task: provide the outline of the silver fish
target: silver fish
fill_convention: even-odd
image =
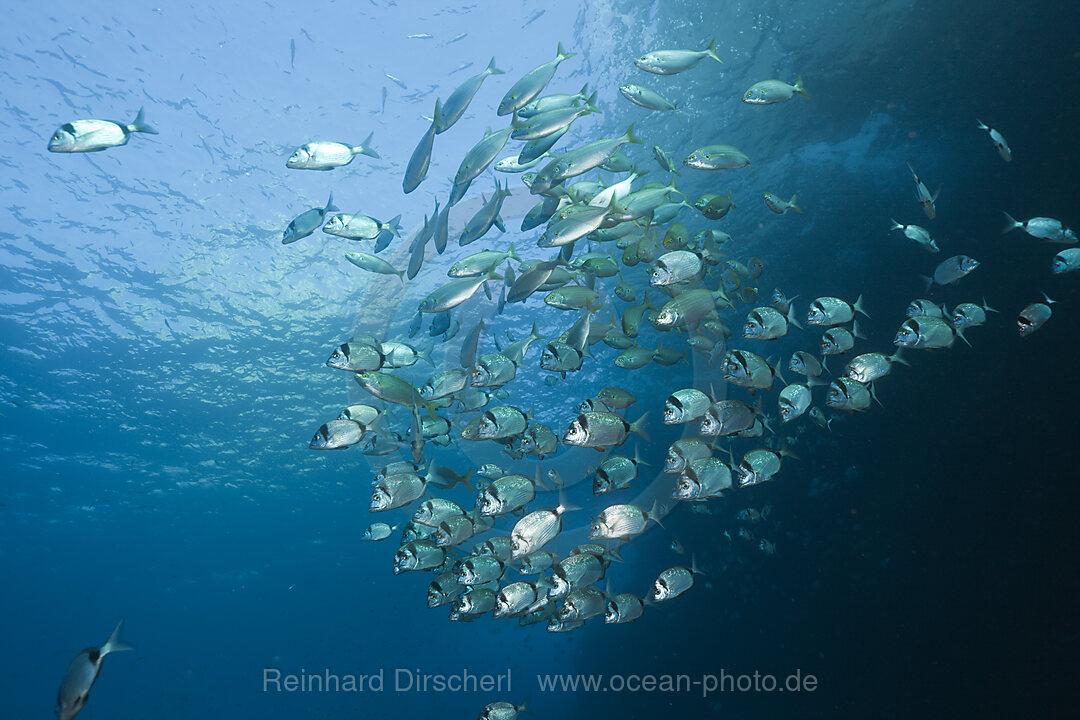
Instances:
[[[574,53],[567,53],[559,42],[556,58],[535,68],[527,73],[511,87],[499,104],[497,114],[501,116],[509,114],[521,108],[536,98],[552,78],[559,64],[563,61],[574,56]]]
[[[496,67],[494,57],[492,57],[486,69],[480,73],[468,79],[452,92],[443,106],[436,106],[434,125],[436,134],[443,133],[456,123],[463,115],[484,81],[490,75],[505,73]]]
[[[105,644],[99,648],[88,648],[79,653],[69,665],[59,689],[56,706],[54,711],[59,720],[71,720],[86,704],[89,692],[100,673],[104,659],[109,653],[132,650],[132,646],[123,641],[122,635],[125,622],[121,621]]]
[[[682,50],[661,50],[649,52],[636,59],[634,62],[637,67],[648,72],[661,75],[670,75],[686,71],[693,68],[705,57],[710,57],[719,63],[723,63],[715,53],[715,39],[713,39],[704,51]]]
[[[328,171],[351,163],[355,156],[360,154],[377,159],[381,156],[370,146],[373,132],[361,144],[354,146],[345,143],[320,141],[306,143],[295,150],[287,161],[286,166],[291,169],[305,169],[323,171]]]
[[[75,152],[95,152],[127,144],[131,134],[137,132],[158,134],[145,120],[141,107],[135,119],[130,125],[102,120],[77,120],[60,126],[51,137],[48,146],[50,152],[70,153]]]

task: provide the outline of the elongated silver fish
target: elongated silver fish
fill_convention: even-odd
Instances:
[[[715,37],[709,44],[706,49],[701,51],[683,50],[660,50],[648,52],[634,61],[636,66],[645,71],[661,75],[673,75],[694,68],[704,57],[710,57],[720,63],[724,62],[715,54]]]
[[[537,97],[552,78],[559,64],[575,54],[564,51],[561,41],[558,45],[556,58],[535,68],[527,73],[509,89],[499,104],[497,114],[501,116],[509,114],[523,107]]]
[[[407,194],[415,190],[425,178],[428,171],[432,154],[434,138],[437,131],[436,126],[436,121],[433,121],[417,145],[410,157],[403,180],[403,191]],[[437,99],[435,113],[437,118],[439,114],[439,102]]]
[[[436,105],[434,124],[436,134],[443,133],[455,124],[463,115],[484,81],[490,75],[505,73],[496,67],[494,57],[492,57],[486,69],[480,73],[468,79],[453,91],[442,106]]]

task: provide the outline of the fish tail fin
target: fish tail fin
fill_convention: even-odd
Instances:
[[[373,136],[373,130],[359,146],[352,148],[353,154],[362,154],[375,159],[381,159],[381,156],[370,146]]]
[[[636,466],[640,465],[651,466],[651,464],[646,461],[641,457],[640,452],[640,448],[636,445],[635,445],[633,461]]]
[[[132,123],[128,125],[125,129],[128,133],[141,132],[151,134],[158,134],[158,131],[151,126],[144,118],[144,111],[141,107]]]
[[[399,237],[401,236],[401,228],[400,223],[401,215],[399,214],[390,220],[386,225],[384,229],[390,231],[394,236]]]
[[[903,230],[904,226],[896,221],[895,219],[889,218],[892,224],[889,230]]]
[[[1045,302],[1048,306],[1057,302],[1049,297],[1045,292],[1042,292],[1043,297]]]
[[[576,53],[568,53],[563,47],[563,46],[560,40],[557,47],[557,55],[559,60],[564,60],[569,58],[575,56]]]
[[[786,318],[787,323],[793,326],[798,329],[803,329],[803,327],[797,319],[795,311],[794,304],[789,300],[789,307],[788,312]]]
[[[596,105],[598,97],[598,92],[594,91],[586,100],[586,105],[589,109],[589,113],[603,113],[603,111]]]
[[[588,90],[588,83],[586,83],[581,89],[578,94],[579,95],[583,97],[587,96]]]
[[[399,279],[403,287],[405,286],[406,282],[405,276],[407,271],[401,270],[394,273]]]
[[[801,73],[797,78],[795,83],[793,87],[795,92],[800,95],[806,99],[810,99],[811,95],[807,92],[803,84],[803,78]]]
[[[885,407],[877,397],[876,392],[875,383],[871,382],[869,386],[869,393],[873,401],[877,403],[880,407],[884,408]]]
[[[1019,222],[1008,213],[1003,212],[1007,219],[1007,225],[1002,229],[1002,234],[1006,234],[1015,229],[1023,226],[1023,224]]]
[[[910,367],[910,363],[902,357],[901,350],[903,349],[898,348],[896,352],[891,356],[887,357],[890,363],[899,363],[904,365]]]
[[[649,511],[646,513],[647,521],[652,521],[661,527],[664,527],[657,516],[662,509],[657,499],[654,499]]]
[[[647,442],[652,442],[650,437],[644,429],[644,425],[649,413],[645,412],[634,422],[629,427],[630,432],[636,433]]]
[[[691,565],[689,569],[693,576],[706,574],[698,567],[696,563],[696,559],[694,555],[692,555],[691,560]]]
[[[965,337],[964,332],[965,328],[962,326],[954,330],[956,331],[954,333],[970,347],[973,347],[969,340]]]
[[[794,210],[800,214],[803,214],[803,210],[801,208],[797,203],[797,195],[793,194],[788,202],[790,209]]]
[[[932,277],[927,276],[923,275],[919,275],[920,279],[924,281],[924,292],[928,291],[934,282]]]
[[[327,213],[340,210],[333,202],[333,195],[331,191],[327,203],[324,209],[324,213]]]
[[[868,313],[864,310],[862,306],[862,302],[863,296],[860,294],[853,306],[852,306],[856,313],[861,313],[869,319],[870,317]]]
[[[624,135],[626,138],[626,142],[639,145],[643,144],[642,140],[634,133],[635,125],[637,123],[631,123],[631,124]]]
[[[493,55],[486,69],[487,74],[491,75],[498,74],[505,74],[505,71],[501,70],[496,67],[496,61]]]
[[[723,61],[716,55],[715,48],[716,41],[715,36],[710,42],[705,51],[708,55],[710,57],[715,60],[719,63],[723,64]]]
[[[861,333],[857,325],[857,321],[853,321],[852,332],[853,337],[860,339],[867,339],[865,335]]]
[[[475,491],[470,481],[474,471],[474,468],[470,468],[465,474],[460,476],[455,484],[461,484],[471,493]]]
[[[986,302],[985,297],[983,297],[982,308],[984,312],[993,312],[997,313],[999,311],[989,306]]]
[[[439,129],[443,127],[442,111],[441,106],[441,98],[436,98],[435,105],[432,117],[432,121],[436,127],[436,131],[438,134]]]
[[[431,348],[425,348],[416,352],[418,359],[422,360],[426,362],[434,368],[434,363],[431,357]]]
[[[134,647],[123,640],[122,636],[125,623],[122,619],[107,641],[100,649],[100,656],[103,657],[112,652],[127,651],[135,649]]]
[[[515,249],[514,244],[515,243],[511,242],[508,249],[508,258],[516,261],[521,262],[521,258],[517,255]]]
[[[977,118],[976,120],[979,129],[984,131],[988,131],[991,129],[990,128]]]
[[[582,510],[580,506],[571,504],[567,501],[564,488],[560,487],[558,493],[558,505],[556,509],[556,514],[561,515],[573,511]]]

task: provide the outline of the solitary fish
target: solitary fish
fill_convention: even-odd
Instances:
[[[779,197],[769,192],[765,192],[763,198],[765,205],[773,212],[779,214],[785,214],[789,209],[801,214],[803,213],[802,209],[796,204],[797,197],[794,193],[790,199],[786,202]]]
[[[55,131],[48,144],[48,151],[65,153],[80,152],[95,152],[127,144],[130,134],[137,132],[157,134],[157,131],[144,121],[143,109],[140,109],[134,121],[125,125],[111,121],[90,119],[76,121],[62,125]]]
[[[1011,162],[1012,158],[1011,150],[1003,135],[998,131],[986,125],[980,120],[976,119],[979,129],[988,132],[989,136],[1002,158],[1007,162]]]
[[[936,194],[931,195],[927,187],[920,178],[909,162],[907,165],[912,175],[916,188],[916,196],[919,203],[923,208],[925,213],[929,219],[936,219],[936,214],[935,204],[940,192],[940,188]]]
[[[704,51],[682,50],[662,50],[649,52],[634,61],[636,66],[645,71],[661,75],[673,75],[694,68],[703,58],[710,57],[720,63],[724,62],[715,54],[715,39],[713,39]]]
[[[379,160],[380,156],[370,145],[373,133],[368,136],[360,145],[352,146],[343,143],[322,141],[306,143],[292,153],[286,164],[287,168],[326,171],[349,164],[357,154],[362,154]]]
[[[103,646],[99,648],[88,648],[79,653],[70,664],[62,682],[58,695],[56,707],[54,711],[59,720],[71,720],[85,705],[90,690],[99,675],[104,659],[109,653],[134,649],[121,638],[125,622],[121,621]]]
[[[793,85],[774,79],[762,81],[754,84],[744,93],[742,101],[749,104],[770,104],[785,101],[798,94],[809,100],[810,96],[803,86],[803,80],[801,74]]]

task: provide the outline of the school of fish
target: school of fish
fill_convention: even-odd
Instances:
[[[317,451],[350,449],[384,461],[371,478],[370,512],[394,514],[370,523],[362,540],[376,542],[401,537],[390,564],[394,575],[426,570],[428,607],[446,607],[452,622],[492,618],[564,633],[592,622],[622,625],[692,589],[701,571],[694,561],[657,570],[653,584],[641,593],[615,591],[613,567],[622,562],[621,549],[682,504],[703,512],[716,497],[738,504],[740,490],[777,479],[794,453],[779,429],[801,417],[823,431],[834,413],[867,413],[876,401],[876,384],[919,350],[948,349],[997,312],[983,299],[948,307],[926,298],[911,299],[889,350],[857,352],[860,316],[869,317],[862,298],[814,297],[801,309],[778,288],[764,301],[757,288],[766,266],[757,258],[737,258],[738,242],[716,225],[736,206],[731,192],[719,189],[695,199],[678,190],[682,174],[752,168],[750,156],[717,133],[714,143],[699,147],[664,147],[664,138],[641,138],[632,123],[622,134],[555,149],[568,130],[603,112],[594,93],[544,94],[562,64],[576,57],[560,44],[554,56],[506,87],[492,125],[461,159],[450,190],[406,241],[397,212],[339,213],[333,200],[297,215],[284,230],[281,244],[292,244],[320,230],[352,243],[343,258],[364,273],[357,283],[377,282],[377,274],[429,288],[405,336],[377,337],[363,330],[328,349],[327,368],[347,372],[370,398],[320,425],[308,445]],[[578,408],[553,427],[536,421],[526,392],[514,393],[518,374],[554,385],[596,363],[652,373],[697,359],[699,387],[672,387],[667,397],[639,397],[616,385],[574,400]],[[722,62],[711,43],[703,49],[654,49],[629,62],[621,96],[644,112],[678,112],[681,100],[665,96],[663,76],[717,70]],[[503,74],[493,57],[484,70],[436,102],[429,126],[405,166],[401,189],[408,195],[426,180],[438,136],[453,129],[476,95]],[[140,112],[132,123],[80,119],[57,128],[47,147],[52,152],[96,152],[126,144],[133,133],[156,133]],[[697,428],[668,447],[662,470],[664,496],[645,508],[629,502],[626,491],[642,483],[640,445],[650,443],[650,423]],[[333,171],[363,157],[378,158],[370,135],[359,144],[322,140],[304,142],[285,162],[287,169]],[[107,653],[127,648],[116,631],[110,641],[77,657],[60,692],[56,714],[67,719],[80,710]],[[489,442],[519,466],[442,467],[432,460],[433,447]],[[450,244],[450,212],[487,177],[495,178],[458,237],[458,246],[487,243],[448,267],[433,262]],[[568,513],[585,512],[567,499],[569,488],[587,479],[595,499],[586,541],[567,548],[558,542]],[[1005,234],[1017,230],[1049,244],[1076,245],[1075,231],[1055,218],[1006,216]],[[740,100],[755,106],[811,98],[800,75],[792,84],[771,78],[751,84]],[[961,283],[981,262],[959,252],[938,263],[923,278],[927,290]],[[499,316],[520,302],[538,319],[523,337],[488,332]],[[1044,295],[1016,313],[1016,333],[1028,336],[1050,320],[1054,301]],[[931,229],[891,218],[891,228],[928,253],[942,251]],[[769,341],[821,330],[785,362],[766,358]],[[929,222],[935,221],[937,196],[909,163],[916,200]],[[536,197],[517,229],[502,218],[504,200],[517,193]],[[543,467],[546,458],[576,452],[584,469],[573,479]],[[1056,275],[1080,270],[1080,248],[1068,247],[1055,255],[1048,270]],[[762,203],[775,214],[805,213],[797,198],[763,192]],[[724,504],[742,523],[767,521],[770,510]],[[514,718],[526,708],[502,701],[485,707],[480,717]],[[1013,154],[1001,132],[977,121],[1006,163]],[[777,546],[744,528],[738,534],[769,555]],[[379,254],[407,243],[407,263],[400,267]],[[727,440],[745,438],[755,446],[736,459]],[[415,340],[426,322],[440,355]],[[643,329],[663,335],[654,348],[639,338]],[[466,308],[484,318],[461,326]],[[540,256],[521,258],[534,245]]]

